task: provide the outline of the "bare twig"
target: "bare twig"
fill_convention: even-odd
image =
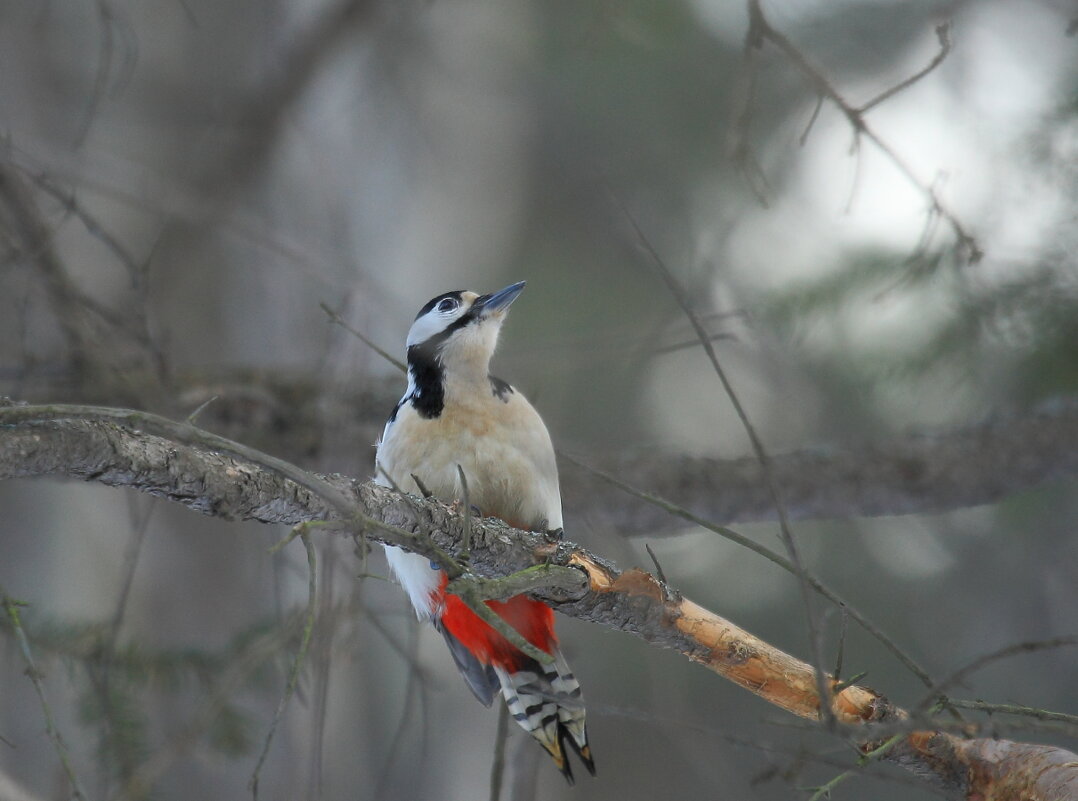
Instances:
[[[164,746],[158,748],[133,772],[123,788],[111,797],[113,801],[143,797],[175,761],[194,747],[203,733],[219,715],[229,699],[254,671],[276,656],[301,623],[301,619],[297,617],[271,632],[258,637],[246,644],[241,652],[232,659],[206,699],[196,708],[185,724]]]
[[[307,801],[322,801],[324,794],[325,743],[329,709],[330,683],[333,671],[334,636],[338,627],[326,625],[333,607],[334,588],[333,584],[335,563],[333,545],[332,541],[324,547],[321,565],[321,597],[317,615],[323,625],[321,636],[313,642],[311,659],[314,673],[313,734],[310,752],[310,766],[307,793]],[[354,597],[348,608],[360,607],[359,597]],[[357,595],[362,589],[362,583],[356,583],[355,588]],[[361,558],[365,564],[366,552]]]
[[[188,424],[195,425],[198,418],[204,410],[217,400],[219,396],[213,395],[202,403],[187,416],[186,421]]]
[[[603,471],[588,466],[563,452],[559,452],[560,457],[566,460],[626,493],[658,508],[669,514],[700,526],[758,554],[790,573],[795,575],[795,566],[788,560],[772,550],[728,527],[720,526],[660,497],[638,489]],[[804,575],[816,592],[842,608],[868,633],[884,646],[927,687],[933,687],[935,683],[922,667],[875,624],[824,584],[810,572],[804,571]]]
[[[661,582],[668,583],[664,572],[657,558],[650,545],[651,544],[645,544],[645,549],[651,559],[656,570],[656,574]]]
[[[957,238],[959,249],[964,252],[971,263],[977,263],[984,255],[977,240],[966,228],[955,213],[944,203],[935,189],[921,180],[907,162],[897,151],[867,124],[864,112],[918,80],[937,66],[949,52],[949,34],[946,25],[936,29],[941,41],[941,52],[926,69],[897,85],[861,108],[855,107],[844,98],[821,70],[811,63],[805,55],[784,35],[773,27],[764,14],[759,0],[748,0],[750,19],[750,30],[757,39],[769,41],[776,46],[812,84],[819,94],[830,100],[846,118],[857,137],[863,136],[872,142],[913,186],[928,200],[931,210],[947,222]]]
[[[388,362],[403,372],[407,372],[407,366],[402,362],[394,357],[375,343],[365,335],[351,326],[335,311],[324,302],[318,304],[330,321],[338,325],[361,341]]]
[[[20,255],[32,262],[46,286],[57,322],[64,337],[75,372],[79,372],[87,357],[87,333],[81,324],[86,309],[99,310],[99,306],[73,285],[53,247],[52,234],[42,217],[32,192],[18,171],[6,162],[0,161],[0,232],[6,227]]]
[[[425,703],[425,677],[418,664],[419,628],[417,620],[410,621],[408,645],[404,646],[396,642],[377,615],[367,615],[373,627],[383,635],[407,666],[408,678],[404,691],[404,702],[394,734],[386,751],[387,755],[380,776],[374,786],[373,798],[389,798],[386,788],[391,776],[393,765],[398,756],[404,749],[404,740],[412,711],[418,699],[420,703]],[[414,755],[409,754],[409,759],[414,761]]]
[[[892,87],[886,90],[871,100],[861,106],[858,110],[862,114],[904,90],[917,82],[937,68],[947,57],[951,49],[950,22],[946,22],[937,26],[935,30],[940,46],[940,50],[932,60],[921,70]]]
[[[86,104],[75,140],[76,147],[81,147],[94,122],[100,105],[107,93],[109,80],[114,64],[117,34],[121,34],[119,67],[121,81],[126,79],[127,74],[133,69],[135,45],[125,22],[117,13],[110,3],[105,0],[96,0],[97,19],[100,30],[100,45],[98,50],[93,87]]]
[[[43,674],[38,668],[32,654],[27,636],[22,626],[19,609],[23,604],[9,596],[4,588],[0,586],[0,602],[10,622],[27,667],[26,674],[30,679],[38,696],[44,718],[46,731],[59,758],[71,787],[72,796],[81,801],[87,801],[81,788],[62,735],[55,723],[42,680]]]
[[[636,234],[640,246],[648,255],[653,266],[689,320],[737,416],[749,439],[754,453],[760,465],[766,486],[777,515],[782,538],[799,582],[802,602],[806,615],[812,660],[817,672],[817,686],[821,699],[826,699],[828,690],[820,636],[820,628],[809,581],[789,523],[785,505],[776,482],[770,458],[746,411],[720,363],[711,340],[677,281],[632,214],[620,199],[614,198]],[[828,725],[832,722],[830,703],[821,703],[821,711]]]
[[[19,168],[36,186],[57,201],[66,211],[77,219],[91,236],[103,243],[126,269],[133,281],[137,279],[144,268],[131,253],[105,225],[81,205],[72,192],[62,189],[46,174]]]
[[[847,679],[836,683],[833,688],[833,692],[839,692],[858,683],[868,675],[868,671],[862,671]]]
[[[504,704],[499,704],[498,721],[495,739],[495,746],[491,769],[489,801],[499,801],[504,775],[506,742],[508,737],[508,706]]]
[[[978,700],[966,700],[949,698],[949,702],[955,707],[985,712],[989,714],[1001,714],[1025,716],[1040,720],[1062,722],[1078,727],[1078,715],[1057,712],[1013,704],[1002,704],[990,703]]]
[[[117,725],[115,703],[112,687],[112,669],[120,633],[142,547],[149,524],[156,506],[150,498],[141,517],[132,520],[132,534],[124,553],[121,588],[113,615],[104,638],[100,665],[96,671],[90,666],[88,673],[100,697],[106,726],[106,736],[111,735],[114,743],[121,742],[116,737]],[[126,781],[134,767],[132,757],[126,748],[117,753],[122,778]],[[138,499],[133,497],[131,503],[133,518]]]
[[[1021,642],[1009,645],[978,657],[939,681],[914,707],[915,714],[923,712],[944,695],[946,690],[960,683],[971,674],[998,660],[1018,654],[1078,645],[1078,636],[1067,636],[1038,641]]]
[[[735,115],[727,140],[727,148],[731,158],[741,171],[761,207],[768,208],[768,187],[765,173],[759,164],[750,143],[751,138],[752,108],[755,101],[759,54],[763,42],[758,21],[761,17],[750,5],[749,24],[743,47],[743,68],[736,88]]]
[[[813,111],[803,131],[798,140],[799,146],[804,147],[807,142],[809,136],[823,106],[824,95],[817,95],[817,101],[814,106]]]
[[[464,536],[461,557],[466,560],[470,551],[471,545],[471,532],[472,514],[469,489],[467,479],[462,466],[459,463],[456,465],[461,484],[463,497]]]
[[[843,663],[844,651],[848,626],[848,621],[849,613],[847,609],[844,605],[840,605],[841,619],[839,639],[837,648],[836,663],[834,674],[836,679],[841,678]]]
[[[300,524],[299,536],[306,551],[309,575],[308,584],[308,599],[300,645],[293,661],[285,691],[279,701],[248,785],[254,801],[258,800],[259,775],[268,753],[276,730],[284,710],[292,696],[298,683],[300,672],[308,650],[313,630],[317,598],[317,568],[315,551],[304,524]]]
[[[430,499],[433,497],[433,493],[428,489],[423,481],[413,472],[410,476],[423,497],[426,499]]]

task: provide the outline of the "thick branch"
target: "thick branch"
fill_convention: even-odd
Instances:
[[[77,477],[152,492],[212,515],[287,523],[329,518],[359,528],[374,539],[407,545],[407,532],[458,553],[464,534],[463,520],[448,505],[401,495],[385,488],[340,477],[322,478],[243,446],[151,415],[123,410],[59,407],[0,407],[0,478],[46,475]],[[542,534],[511,529],[497,520],[471,522],[471,563],[481,575],[505,575],[544,561],[582,570],[580,589],[536,593],[561,613],[637,635],[652,644],[676,650],[795,715],[818,720],[820,703],[814,669],[692,602],[642,570],[619,571],[613,564],[569,542],[552,543]],[[868,753],[881,744],[871,739],[872,729],[856,737],[863,723],[901,724],[902,736],[887,745],[884,758],[906,767],[953,797],[1078,799],[1078,756],[1060,749],[992,739],[963,740],[941,730],[911,731],[907,714],[873,691],[859,686],[843,687],[827,676],[835,721]]]
[[[1019,417],[993,419],[974,426],[906,436],[868,446],[797,451],[772,456],[774,474],[791,519],[836,519],[864,516],[935,513],[995,502],[1013,493],[1078,472],[1078,402],[1071,400]],[[755,458],[726,460],[649,454],[607,462],[603,469],[630,485],[674,502],[707,519],[727,523],[772,520],[775,512]],[[664,511],[624,495],[615,503],[608,481],[568,464],[562,492],[567,510],[579,510],[626,534],[663,531],[673,523]]]
[[[1078,400],[1069,399],[1027,414],[993,418],[975,425],[945,429],[844,448],[830,446],[772,455],[774,473],[791,519],[826,519],[941,512],[990,503],[1045,482],[1078,473]],[[361,443],[374,441],[401,391],[397,377],[352,388],[327,397],[312,379],[297,375],[238,372],[191,373],[178,376],[178,383],[188,387],[177,404],[188,413],[212,398],[216,398],[199,416],[199,424],[228,436],[273,449],[292,461],[302,461],[331,431],[337,439]],[[721,459],[652,453],[599,459],[581,458],[628,483],[679,504],[701,517],[725,523],[771,520],[775,513],[755,458]],[[599,478],[565,462],[562,492],[568,518],[587,519],[628,535],[676,530],[680,522],[661,511],[631,498]],[[139,374],[124,373],[125,388],[104,386],[71,389],[70,377],[21,381],[36,396],[66,403],[76,398],[100,404],[138,403]],[[366,449],[363,468],[373,472],[373,449]],[[157,379],[147,374],[147,385]]]

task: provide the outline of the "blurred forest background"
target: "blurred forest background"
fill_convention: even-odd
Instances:
[[[651,455],[749,456],[748,440],[675,299],[657,276],[626,211],[689,294],[769,451],[823,454],[925,431],[930,443],[983,420],[1064,414],[1078,390],[1078,9],[1069,1],[926,2],[770,0],[762,5],[768,35],[748,47],[751,4],[733,1],[334,0],[0,1],[0,395],[34,403],[56,401],[138,407],[182,419],[215,396],[199,421],[207,428],[317,471],[369,476],[375,439],[404,382],[396,370],[322,311],[321,305],[397,356],[416,309],[431,296],[457,287],[486,292],[527,279],[504,332],[495,371],[531,396],[561,449],[595,465]],[[83,483],[22,480],[0,484],[0,587],[29,604],[22,614],[58,720],[88,798],[242,798],[294,654],[308,580],[302,547],[266,552],[287,531],[216,520],[134,493]],[[378,553],[358,559],[351,541],[318,537],[320,599],[312,653],[262,772],[263,799],[487,798],[497,716],[474,702],[433,629],[418,626]],[[856,507],[793,526],[809,566],[937,677],[1004,645],[1078,633],[1078,503],[1073,476],[1023,487],[1004,469],[991,476],[999,501],[867,518]],[[570,790],[534,744],[516,730],[508,738],[506,798],[792,798],[838,774],[853,752],[679,656],[597,627],[559,618],[563,646],[584,688],[599,775]],[[810,647],[796,579],[743,548],[674,519],[633,531],[568,503],[566,535],[625,566],[652,566],[643,545],[652,545],[673,587],[805,660]],[[69,793],[10,626],[0,627],[0,799],[62,799]],[[1074,649],[1049,649],[991,663],[955,694],[1078,714]],[[875,641],[852,627],[845,643],[845,668],[899,704],[916,703],[925,688]],[[875,765],[835,790],[834,798],[915,799],[931,794],[899,769]],[[1009,737],[1076,746],[1055,732],[1005,728],[1026,719],[995,717]],[[762,514],[738,530],[778,550],[777,526]],[[824,650],[833,659],[842,619],[828,614]],[[882,99],[881,94],[934,64],[919,80]],[[128,785],[137,770],[154,779],[149,790]],[[562,464],[563,485],[580,480],[579,468]]]

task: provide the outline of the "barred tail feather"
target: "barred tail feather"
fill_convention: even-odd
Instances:
[[[595,776],[595,768],[587,738],[585,709],[580,686],[560,651],[554,650],[555,661],[553,667],[556,677],[551,683],[552,688],[558,696],[570,699],[573,703],[559,702],[558,713],[560,728],[569,735],[569,743],[591,775]]]
[[[560,652],[554,649],[555,662],[545,666],[527,657],[511,672],[500,666],[494,667],[501,686],[503,697],[514,720],[543,746],[571,785],[575,782],[564,745],[567,741],[591,775],[595,775],[595,768],[587,741],[584,706],[580,687]]]

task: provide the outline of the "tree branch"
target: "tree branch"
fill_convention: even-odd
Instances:
[[[290,523],[327,518],[361,530],[374,539],[419,550],[425,542],[456,554],[464,540],[462,517],[443,503],[402,495],[370,482],[362,483],[339,476],[323,478],[234,442],[144,413],[99,407],[0,407],[0,479],[44,475],[76,477],[150,492],[215,516]],[[694,603],[642,570],[619,571],[612,563],[569,542],[551,542],[542,534],[513,529],[494,519],[472,521],[471,564],[481,575],[500,576],[543,562],[582,570],[579,589],[537,590],[536,595],[564,614],[634,634],[657,646],[672,648],[794,715],[818,721],[820,702],[813,668]],[[862,728],[864,724],[899,725],[901,733],[880,757],[909,769],[952,797],[1019,798],[1071,799],[1078,784],[1078,755],[1056,748],[992,739],[963,740],[941,729],[914,730],[907,714],[870,689],[825,677],[839,729],[855,740],[863,754],[877,750],[882,743],[869,739],[877,726]]]
[[[1078,472],[1078,402],[1071,398],[1020,416],[997,417],[972,426],[908,435],[877,443],[846,448],[828,447],[772,455],[774,473],[791,519],[826,519],[938,513],[995,502],[1012,494]],[[650,493],[674,501],[701,517],[728,523],[772,520],[775,513],[756,458],[727,459],[645,454],[601,461],[602,468],[630,486],[647,487]],[[656,533],[670,528],[671,522],[663,511],[628,498],[612,503],[608,481],[575,467],[563,483],[564,504],[571,511],[580,511],[625,534]]]
[[[828,445],[769,456],[790,520],[831,519],[942,512],[990,503],[1049,481],[1078,474],[1078,398],[1055,401],[1028,413],[992,417],[983,422],[843,447]],[[292,460],[303,460],[329,431],[348,441],[373,442],[401,391],[396,378],[346,388],[328,399],[307,376],[246,371],[179,373],[176,384],[187,387],[178,400],[186,414],[214,396],[218,398],[198,417],[201,426],[269,448]],[[774,520],[775,511],[756,458],[719,459],[647,452],[642,454],[576,458],[672,501],[705,518],[726,523]],[[562,482],[563,503],[568,514],[629,535],[677,531],[681,524],[667,514],[623,495],[614,486],[562,460],[570,479]],[[104,380],[84,389],[64,375],[24,381],[30,394],[62,403],[76,398],[100,404],[137,403],[142,381],[137,374],[125,373],[125,387],[108,386]],[[356,470],[373,470],[373,450]],[[147,373],[146,384],[156,380]]]
[[[791,40],[772,26],[764,14],[759,0],[748,0],[750,27],[747,39],[756,46],[766,41],[774,45],[811,83],[820,96],[825,97],[844,115],[857,138],[863,136],[873,143],[896,168],[928,201],[931,211],[947,222],[956,237],[958,246],[972,264],[980,261],[984,254],[977,240],[952,210],[943,202],[935,188],[921,180],[903,157],[866,122],[865,113],[884,100],[919,80],[938,66],[950,51],[949,29],[943,26],[936,28],[941,44],[941,51],[926,68],[883,93],[860,108],[854,106],[836,89],[827,76],[804,55]]]

